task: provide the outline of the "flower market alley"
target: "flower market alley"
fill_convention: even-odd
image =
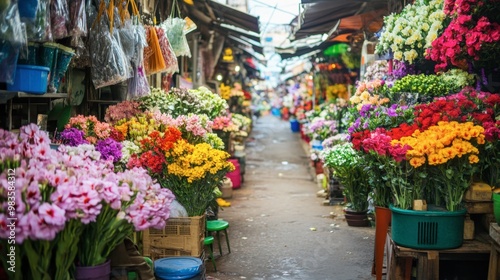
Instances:
[[[227,233],[230,240],[231,254],[222,237],[222,257],[215,244],[214,251],[217,268],[216,273],[211,263],[206,261],[207,279],[231,280],[242,279],[256,280],[265,279],[374,279],[371,273],[373,260],[373,248],[375,231],[373,227],[349,227],[346,223],[341,205],[323,205],[324,198],[318,197],[317,193],[321,190],[315,180],[316,175],[312,169],[305,145],[299,134],[291,132],[290,123],[269,114],[255,120],[253,129],[246,142],[246,170],[241,188],[232,190],[232,198],[226,199],[232,205],[219,211],[218,217],[231,223]]]

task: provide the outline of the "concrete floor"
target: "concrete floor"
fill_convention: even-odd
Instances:
[[[370,227],[350,227],[346,225],[342,206],[323,206],[324,198],[317,197],[317,193],[320,189],[315,181],[308,156],[298,133],[292,133],[289,123],[267,114],[254,122],[254,128],[246,144],[246,174],[241,188],[233,190],[233,197],[226,200],[233,204],[219,212],[219,217],[230,222],[229,232],[231,251],[229,255],[224,241],[222,257],[218,251],[217,246],[214,247],[216,256],[217,272],[214,271],[210,262],[206,262],[208,279],[228,280],[245,279],[257,280],[272,279],[304,279],[313,280],[336,279],[342,280],[375,279],[371,275],[375,229]]]

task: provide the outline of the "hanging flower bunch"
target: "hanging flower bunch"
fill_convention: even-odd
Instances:
[[[472,62],[476,71],[485,67],[490,69],[498,66],[494,62],[500,60],[499,42],[500,44],[500,9],[497,0],[446,0],[444,10],[445,13],[453,19],[440,36],[432,43],[432,47],[428,53],[428,57],[438,63],[435,67],[437,71],[453,67],[458,67],[467,70],[469,67],[468,62]]]
[[[70,118],[69,123],[65,127],[66,129],[75,128],[82,131],[84,134],[85,140],[92,144],[96,144],[97,140],[101,140],[105,139],[109,137],[111,133],[111,126],[107,123],[98,121],[95,116],[88,116],[78,115],[78,116]]]
[[[387,96],[388,89],[383,80],[372,80],[374,81],[363,82],[359,82],[357,86],[355,94],[349,100],[351,104],[356,105],[356,108],[360,111],[364,104],[382,105],[389,102],[389,98]]]
[[[432,178],[439,182],[438,190],[445,199],[446,207],[449,211],[456,211],[459,207],[464,193],[472,181],[472,177],[477,169],[473,166],[479,162],[479,146],[485,144],[484,127],[475,125],[471,122],[462,123],[454,122],[441,122],[436,125],[430,127],[425,131],[416,130],[412,136],[393,141],[392,144],[404,146],[407,145],[412,148],[406,152],[406,157],[408,161],[413,168],[419,168],[425,165],[428,171],[434,175]],[[429,175],[426,179],[430,179]]]
[[[445,24],[443,23],[446,17],[443,11],[443,4],[444,0],[416,0],[413,4],[409,4],[398,14],[394,14],[384,17],[384,23],[385,27],[379,39],[379,42],[376,47],[376,52],[381,54],[392,51],[394,59],[412,64],[419,60],[424,58],[425,50],[430,47],[432,42],[438,37]]]

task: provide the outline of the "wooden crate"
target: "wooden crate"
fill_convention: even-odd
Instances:
[[[146,230],[143,235],[143,255],[156,259],[171,256],[193,256],[198,257],[203,254],[204,244],[203,244],[205,233],[206,215],[200,216],[176,218],[170,218],[167,222],[165,227],[161,230],[153,229]]]

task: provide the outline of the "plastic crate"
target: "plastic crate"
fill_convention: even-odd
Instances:
[[[466,209],[451,212],[441,208],[435,207],[431,205],[428,206],[428,211],[423,211],[405,210],[397,208],[391,205],[392,216],[391,235],[394,242],[400,246],[417,249],[426,249],[433,250],[450,249],[460,247],[463,242],[464,225]]]
[[[202,216],[171,218],[168,220],[165,227],[161,230],[151,229],[144,231],[143,236],[143,255],[149,257],[154,260],[165,257],[174,256],[193,256],[198,257],[202,255],[204,248],[203,242],[205,234],[206,216]]]
[[[13,84],[7,84],[7,90],[12,91],[18,91],[35,94],[45,94],[47,90],[48,79],[48,75],[50,70],[48,67],[17,64],[16,73],[15,78]]]

